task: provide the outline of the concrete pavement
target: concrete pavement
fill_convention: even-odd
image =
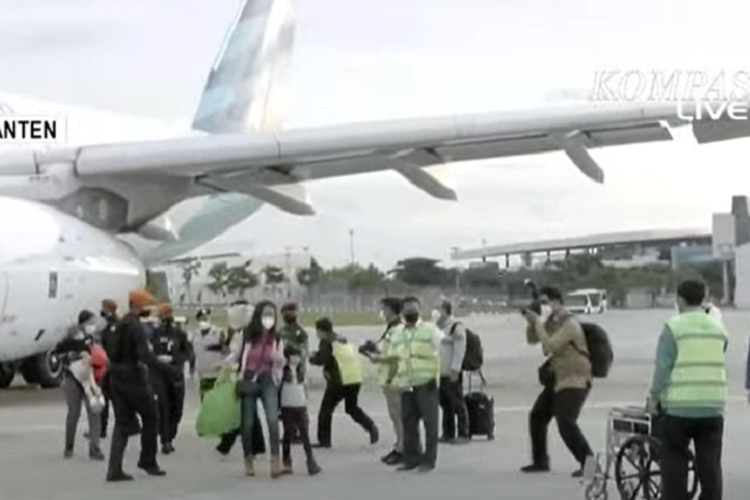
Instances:
[[[516,317],[471,317],[465,321],[482,336],[487,358],[486,374],[496,401],[496,439],[490,442],[478,437],[473,444],[460,447],[440,446],[438,468],[430,474],[398,473],[380,464],[378,459],[391,446],[391,432],[382,398],[373,387],[363,390],[362,405],[375,419],[381,429],[381,443],[370,447],[366,436],[339,408],[334,424],[334,449],[320,451],[317,458],[325,471],[315,478],[306,477],[301,447],[294,447],[297,475],[273,481],[268,476],[267,458],[258,462],[259,477],[244,478],[239,445],[226,460],[216,455],[213,440],[200,440],[193,432],[197,403],[194,393],[188,400],[185,420],[176,444],[177,453],[159,459],[169,475],[164,478],[149,478],[135,469],[139,440],[131,441],[125,465],[137,478],[133,483],[111,485],[104,482],[105,464],[88,462],[85,439],[78,441],[75,460],[62,460],[64,403],[58,391],[11,390],[0,393],[0,498],[18,500],[61,500],[126,499],[239,500],[258,493],[267,499],[299,497],[314,498],[366,498],[459,499],[467,496],[521,499],[583,499],[583,488],[569,476],[575,465],[562,444],[553,423],[549,432],[554,473],[531,477],[521,475],[517,469],[527,462],[526,412],[537,394],[536,367],[540,360],[539,349],[523,345],[523,323]],[[603,450],[607,409],[614,405],[641,402],[648,386],[654,349],[665,311],[611,312],[594,319],[609,329],[615,349],[616,363],[610,378],[597,384],[580,422],[596,451]],[[750,485],[745,466],[750,456],[750,417],[742,388],[748,314],[727,312],[725,318],[733,340],[729,353],[732,400],[727,413],[724,461],[727,500],[746,498]],[[352,341],[373,337],[379,329],[345,329]],[[315,390],[311,413],[316,413],[321,393]],[[81,422],[79,436],[85,428],[85,416]],[[609,498],[617,498],[612,484]],[[103,442],[108,455],[109,441]],[[310,431],[315,434],[315,420]]]

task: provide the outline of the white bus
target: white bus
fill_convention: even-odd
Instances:
[[[601,314],[607,309],[607,301],[606,290],[602,289],[582,289],[576,290],[568,294],[565,300],[566,309],[570,312],[576,314],[592,314],[596,313]]]

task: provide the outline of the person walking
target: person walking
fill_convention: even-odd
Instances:
[[[68,335],[56,347],[55,352],[62,357],[64,378],[62,387],[67,405],[67,412],[65,430],[64,458],[68,459],[73,457],[76,432],[80,417],[82,404],[86,409],[89,428],[89,459],[100,461],[105,459],[100,447],[101,430],[100,413],[101,408],[94,408],[92,400],[84,386],[91,377],[87,376],[84,380],[79,380],[75,375],[71,367],[74,363],[91,363],[90,350],[93,343],[93,335],[95,331],[94,314],[86,309],[79,313],[77,324],[69,330]],[[84,372],[90,373],[93,367],[89,366]]]
[[[561,290],[548,286],[542,288],[539,293],[540,313],[527,309],[523,313],[528,323],[526,333],[528,343],[532,345],[541,343],[543,352],[548,359],[542,370],[546,374],[544,387],[529,415],[529,428],[532,447],[533,463],[520,469],[525,473],[550,472],[550,466],[547,446],[548,428],[550,422],[554,417],[557,422],[561,438],[579,465],[572,477],[582,477],[586,459],[593,454],[591,449],[577,422],[592,385],[592,374],[587,342],[581,326],[577,320],[565,310]]]
[[[269,445],[271,452],[270,471],[272,479],[281,476],[279,417],[279,390],[285,362],[283,354],[283,343],[276,335],[277,313],[276,306],[269,301],[261,301],[255,306],[250,323],[245,331],[239,359],[239,370],[241,377],[238,383],[238,391],[241,401],[241,432],[246,476],[255,476],[253,448],[253,430],[258,417],[258,402],[262,402],[269,434]]]
[[[402,414],[404,430],[404,463],[396,470],[403,471],[418,469],[422,472],[429,472],[436,467],[438,448],[439,391],[438,386],[440,374],[440,348],[442,337],[440,330],[433,324],[422,321],[420,315],[420,301],[415,297],[406,297],[403,302],[403,316],[405,324],[394,333],[391,339],[389,353],[398,356],[398,366],[393,384],[402,389]],[[419,453],[419,420],[423,422],[425,433],[425,453]]]
[[[141,452],[137,466],[152,476],[165,476],[166,472],[159,467],[157,460],[157,412],[154,392],[144,365],[152,368],[162,365],[151,351],[145,330],[141,319],[156,302],[150,292],[140,289],[129,293],[129,313],[125,315],[117,327],[113,343],[110,347],[108,373],[109,392],[115,417],[108,468],[106,479],[110,482],[131,481],[133,477],[123,471],[123,459],[130,435],[134,433],[139,426],[136,415],[141,419]]]
[[[296,346],[286,345],[284,355],[286,360],[280,393],[281,405],[281,419],[283,423],[284,433],[282,444],[282,455],[283,473],[293,474],[293,465],[291,453],[291,446],[294,437],[298,437],[306,454],[308,475],[316,475],[322,471],[314,456],[309,436],[309,419],[307,407],[307,393],[304,379],[298,379],[299,372],[298,367],[302,360],[301,352]]]
[[[650,393],[649,410],[656,418],[656,433],[660,439],[662,500],[688,500],[688,459],[690,442],[695,445],[695,469],[700,488],[700,500],[722,500],[723,491],[722,454],[725,410],[727,398],[726,350],[728,345],[728,335],[722,323],[706,313],[702,306],[706,291],[705,285],[699,281],[685,280],[677,287],[677,300],[680,313],[667,321],[659,338],[653,380]]]
[[[323,373],[326,380],[326,386],[318,416],[317,442],[316,447],[323,448],[330,448],[332,444],[332,417],[336,407],[343,399],[345,407],[345,412],[368,433],[371,445],[377,443],[379,439],[379,432],[374,422],[359,405],[358,399],[363,379],[358,349],[348,342],[346,338],[335,333],[333,329],[333,324],[329,318],[320,318],[315,325],[317,334],[320,341],[318,351],[312,354],[309,360],[310,364],[323,367]]]
[[[465,444],[471,441],[468,410],[463,393],[462,365],[466,351],[466,328],[454,318],[452,303],[443,299],[433,313],[436,324],[443,332],[441,344],[440,405],[442,409],[442,427],[443,431],[441,442],[453,444]]]

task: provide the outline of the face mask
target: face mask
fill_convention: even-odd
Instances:
[[[264,329],[269,330],[274,327],[275,323],[275,319],[273,317],[267,316],[268,317],[263,317],[261,321]]]
[[[441,318],[441,312],[438,310],[436,309],[431,311],[431,317],[433,322],[438,322]]]
[[[385,322],[386,320],[385,314],[383,310],[380,310],[379,312],[379,316],[380,320]]]
[[[293,355],[289,357],[289,364],[290,366],[295,367],[299,365],[300,363],[300,357],[296,355]]]
[[[93,335],[96,329],[95,325],[87,324],[88,325],[84,325],[83,329],[86,334],[89,335]]]
[[[552,308],[551,306],[547,304],[543,304],[542,306],[541,304],[541,312],[540,316],[543,321],[546,321],[552,313]]]
[[[201,321],[199,324],[199,328],[201,331],[205,331],[210,329],[211,327],[211,323],[205,321]]]
[[[419,319],[419,312],[409,312],[404,314],[404,319],[409,323],[416,323]]]

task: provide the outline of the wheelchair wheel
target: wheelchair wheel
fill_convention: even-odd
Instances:
[[[660,445],[658,440],[652,436],[642,435],[636,435],[626,441],[622,446],[616,458],[614,475],[617,488],[623,500],[660,500],[661,493]],[[698,490],[698,481],[695,473],[694,454],[689,450],[688,465],[688,498],[695,498]]]
[[[661,495],[661,475],[659,463],[659,442],[654,438],[647,435],[635,435],[626,441],[619,450],[615,462],[615,469],[614,473],[615,483],[622,500],[658,500]]]

